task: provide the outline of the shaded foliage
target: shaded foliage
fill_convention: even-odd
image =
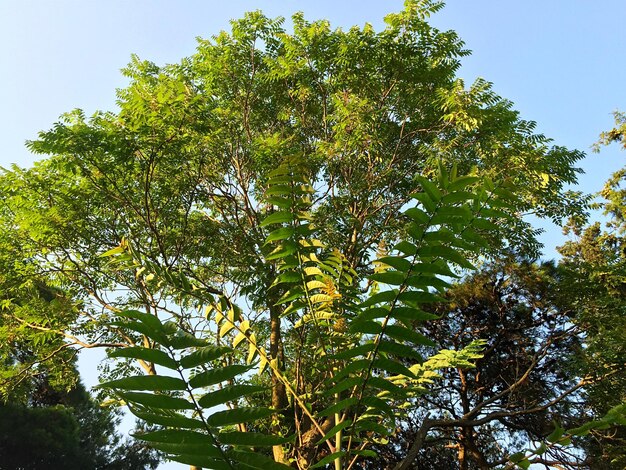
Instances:
[[[36,470],[55,468],[71,469],[118,470],[144,470],[157,468],[159,459],[155,453],[146,446],[122,440],[115,430],[118,420],[117,416],[112,410],[102,408],[93,400],[80,383],[70,391],[57,390],[44,380],[40,379],[37,387],[27,404],[13,402],[0,405],[0,468],[7,470],[29,469]]]

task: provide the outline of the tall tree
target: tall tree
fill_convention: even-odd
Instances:
[[[249,346],[250,358],[267,367],[271,384],[272,436],[256,441],[273,443],[274,459],[306,467],[330,452],[333,462],[349,466],[367,449],[368,435],[384,418],[366,419],[364,399],[382,406],[370,389],[373,375],[402,371],[416,381],[436,363],[411,371],[392,357],[414,354],[409,344],[426,341],[402,322],[409,309],[420,319],[416,299],[430,298],[431,289],[446,287],[435,275],[452,274],[447,262],[463,269],[497,239],[531,253],[537,249],[533,231],[518,215],[529,211],[556,219],[581,213],[586,200],[564,188],[577,179],[574,164],[583,154],[553,146],[481,79],[468,88],[455,74],[466,51],[454,32],[441,32],[429,25],[426,18],[442,6],[438,3],[407,0],[404,11],[387,16],[385,30],[376,33],[371,26],[333,31],[327,21],[310,22],[295,14],[293,34],[283,30],[282,19],[272,20],[257,12],[232,23],[232,31],[199,42],[197,53],[178,64],[160,67],[135,57],[125,72],[131,84],[118,92],[119,112],[86,116],[77,109],[29,145],[33,151],[50,156],[30,169],[5,172],[0,182],[9,233],[21,240],[25,256],[48,283],[70,292],[77,314],[67,329],[37,321],[28,322],[29,329],[63,335],[67,344],[123,348],[111,355],[133,357],[149,376],[114,383],[155,388],[188,386],[184,371],[180,381],[157,375],[157,368],[209,368],[190,384],[228,386],[228,399],[236,405],[241,380],[247,367],[245,354],[227,355],[223,343]],[[349,396],[333,413],[327,395],[308,407],[305,399],[343,378],[354,382],[351,389],[338,390],[334,401]],[[222,444],[249,442],[250,436],[220,434],[209,463],[250,458],[244,451],[228,457]],[[139,403],[134,411],[166,423],[199,424],[149,412],[152,398],[132,392],[125,401]],[[367,297],[370,304],[389,313],[364,320],[356,305]],[[389,261],[390,272],[375,272],[370,262],[377,250]],[[376,306],[412,289],[403,296],[408,310],[396,311],[397,302]],[[187,407],[177,396],[158,396],[158,403]],[[439,362],[449,364],[477,354],[475,348]],[[405,217],[398,213],[417,193],[418,206]],[[399,287],[375,295],[379,280]],[[161,448],[187,462],[186,457],[165,441]],[[297,429],[299,437],[295,446],[283,440]],[[323,357],[341,353],[333,369]],[[333,427],[334,441],[317,442]],[[415,264],[424,271],[408,285]],[[220,325],[207,325],[201,307],[209,306],[208,319]],[[13,309],[10,321],[22,322],[23,316]],[[349,441],[342,439],[343,426],[351,426]],[[372,274],[365,293],[359,280]],[[348,363],[361,369],[338,373]],[[387,342],[387,325],[398,337]],[[202,443],[215,437],[209,429],[202,439]],[[111,373],[125,376],[132,366]],[[187,355],[194,346],[209,348]],[[233,424],[222,415],[215,422]],[[260,417],[267,409],[249,414]]]
[[[333,31],[327,21],[308,22],[300,15],[294,15],[294,33],[286,34],[281,19],[271,20],[257,12],[233,22],[232,33],[221,32],[214,40],[200,40],[197,53],[177,64],[160,67],[135,57],[125,72],[131,84],[118,92],[119,113],[100,112],[87,119],[79,109],[63,116],[63,120],[30,144],[32,151],[51,156],[27,170],[16,168],[5,173],[0,183],[7,230],[20,241],[22,252],[52,285],[62,285],[79,305],[72,342],[85,345],[130,344],[131,340],[99,326],[104,312],[130,306],[154,312],[168,309],[163,298],[153,298],[141,274],[121,272],[98,255],[128,240],[149,261],[183,274],[216,292],[226,290],[262,304],[274,271],[262,263],[262,242],[270,232],[260,224],[271,206],[259,202],[267,183],[267,173],[287,155],[302,155],[315,188],[322,190],[315,201],[314,219],[325,240],[344,254],[350,267],[362,273],[378,244],[392,245],[402,224],[394,216],[417,188],[414,175],[433,176],[439,159],[458,165],[460,173],[475,172],[515,187],[519,197],[515,209],[557,219],[581,212],[586,201],[564,188],[575,181],[578,170],[572,166],[583,154],[550,145],[550,140],[533,132],[534,123],[521,119],[510,103],[491,92],[490,83],[480,80],[468,88],[454,75],[467,51],[454,31],[441,32],[428,24],[427,17],[442,6],[431,2],[408,1],[403,12],[387,16],[385,30],[376,33],[371,26]],[[513,245],[535,251],[534,231],[519,216],[502,228]],[[179,305],[172,314],[187,317],[186,305]],[[56,331],[53,326],[37,323],[36,327]]]

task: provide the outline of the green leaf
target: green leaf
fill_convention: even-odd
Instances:
[[[407,272],[411,267],[411,262],[404,258],[397,256],[388,256],[384,257],[380,257],[377,261],[383,263],[392,267],[399,271],[403,272]]]
[[[278,211],[271,214],[264,219],[260,224],[261,227],[264,227],[268,225],[285,223],[293,221],[293,214],[289,211]]]
[[[135,310],[125,310],[116,314],[118,315],[127,318],[138,320],[156,332],[163,333],[163,325],[156,315],[148,314],[148,313]]]
[[[132,434],[135,438],[149,442],[159,442],[173,444],[197,444],[208,445],[209,447],[214,444],[213,438],[210,435],[190,430],[166,429],[146,433]]]
[[[369,342],[364,344],[353,347],[347,348],[331,356],[332,359],[351,359],[360,355],[363,355],[371,351],[375,347],[375,343]],[[357,319],[357,323],[359,322]]]
[[[460,266],[467,269],[475,269],[475,267],[460,253],[456,250],[450,247],[441,245],[430,245],[432,246],[423,247],[418,250],[418,255],[421,257],[439,257],[455,263]]]
[[[233,385],[226,386],[222,389],[207,393],[198,400],[199,405],[204,408],[208,408],[224,404],[229,402],[233,402],[242,397],[246,396],[265,390],[265,387],[245,384]]]
[[[475,197],[474,193],[463,191],[458,191],[454,192],[447,194],[442,197],[442,204],[447,205],[454,204],[460,202],[464,202],[469,200],[473,200]]]
[[[203,455],[187,454],[182,454],[178,455],[174,454],[175,455],[168,455],[168,460],[172,460],[187,465],[199,467],[208,470],[233,470],[233,464],[229,463],[225,460],[215,459]]]
[[[177,350],[190,348],[197,347],[203,347],[208,345],[207,341],[203,339],[194,336],[186,332],[179,330],[175,335],[170,337],[169,344],[172,348]]]
[[[277,176],[271,177],[268,183],[271,188],[275,185],[291,184],[298,183],[306,183],[308,182],[304,176],[297,174],[292,174],[292,170],[285,166],[286,173],[279,172]]]
[[[202,421],[184,416],[176,413],[158,414],[136,409],[129,405],[129,409],[134,415],[148,423],[164,426],[188,429],[204,429],[205,425]]]
[[[391,285],[396,285],[396,286],[404,284],[406,278],[406,274],[402,272],[396,271],[384,271],[386,272],[375,273],[367,277],[371,280]]]
[[[546,438],[548,442],[554,443],[558,442],[560,438],[564,435],[565,431],[565,429],[557,425],[553,432],[549,435]]]
[[[479,247],[485,248],[489,247],[489,243],[486,238],[482,236],[472,228],[468,226],[469,227],[465,227],[461,235],[463,239]]]
[[[415,374],[409,370],[406,366],[396,361],[382,357],[378,357],[374,362],[374,367],[385,371],[391,374],[399,375],[403,375],[409,377],[415,377]]]
[[[380,307],[373,307],[365,310],[361,312],[355,320],[356,321],[363,321],[372,320],[380,318],[384,318],[390,315],[390,309],[384,305]]]
[[[421,176],[417,176],[416,178],[424,190],[428,195],[433,202],[438,202],[442,199],[442,194],[438,187],[433,183],[427,179]]]
[[[405,240],[404,240],[395,245],[395,249],[404,253],[409,256],[414,256],[417,252],[417,247],[413,244]],[[401,268],[395,267],[399,270]]]
[[[283,295],[278,301],[275,305],[279,305],[290,302],[294,300],[302,297],[305,295],[303,290],[301,286],[296,286]]]
[[[414,343],[412,344],[435,347],[437,345],[434,342],[423,335],[411,329],[402,326],[396,325],[390,325],[386,327],[385,332],[387,335],[397,340],[404,341],[408,341]]]
[[[272,196],[264,198],[264,201],[267,203],[275,206],[282,209],[288,209],[292,207],[294,202],[291,198],[288,198],[276,196]]]
[[[276,413],[276,410],[260,407],[241,407],[230,410],[226,410],[217,412],[208,417],[206,421],[211,426],[224,426],[233,425],[241,423],[251,422],[268,417]]]
[[[501,228],[498,225],[486,219],[482,218],[476,218],[472,220],[472,226],[477,228],[480,229],[488,231],[497,231]]]
[[[339,412],[345,410],[354,405],[358,402],[358,397],[348,397],[348,398],[341,400],[338,402],[331,405],[320,412],[318,414],[319,417],[329,416]]]
[[[395,396],[401,396],[406,394],[406,390],[398,386],[386,379],[381,377],[369,377],[368,383],[371,387],[388,392]]]
[[[337,424],[330,429],[316,444],[318,446],[322,444],[328,440],[335,437],[337,433],[343,430],[351,425],[352,421],[348,419]]]
[[[432,262],[430,263],[416,263],[412,268],[412,272],[415,272],[431,274],[437,274],[450,277],[456,278],[460,277],[450,270],[446,263],[440,262]]]
[[[364,308],[378,303],[389,302],[394,300],[398,294],[398,291],[394,289],[394,290],[385,291],[377,293],[371,296],[366,300],[360,304],[360,308]]]
[[[424,229],[429,228],[425,225],[419,225],[414,222],[409,224],[406,230],[408,234],[416,243],[420,244],[426,233]]]
[[[379,342],[378,347],[379,351],[383,352],[388,353],[397,357],[402,358],[409,358],[416,359],[420,362],[423,361],[422,357],[413,347],[393,341],[383,340]]]
[[[161,344],[166,346],[169,345],[169,341],[166,335],[160,331],[154,329],[144,323],[137,321],[112,321],[111,325],[120,327],[134,331],[143,335],[151,339],[157,343]]]
[[[273,285],[277,285],[283,283],[289,284],[298,283],[302,283],[302,274],[298,272],[292,271],[284,272],[275,278]]]
[[[180,359],[180,364],[182,368],[189,369],[203,364],[207,364],[212,361],[232,352],[232,348],[224,346],[205,346]]]
[[[370,361],[366,359],[358,359],[356,360],[351,360],[348,364],[335,374],[334,379],[336,381],[338,381],[352,373],[363,371],[368,369],[370,365]]]
[[[475,176],[462,176],[451,182],[448,188],[450,192],[458,191],[463,189],[470,185],[471,185],[480,180],[480,178]]]
[[[295,187],[288,185],[283,185],[277,184],[265,190],[265,196],[283,196],[293,194],[295,193]]]
[[[148,375],[136,376],[119,379],[103,383],[98,385],[97,388],[105,388],[129,390],[143,390],[166,391],[186,390],[187,386],[186,382],[182,379],[168,376]]]
[[[171,409],[175,409],[179,410],[184,409],[194,409],[194,403],[182,398],[169,396],[169,395],[147,393],[131,392],[118,392],[118,395],[124,400],[129,403],[136,403],[150,408]]]
[[[154,448],[163,452],[175,455],[177,454],[182,455],[192,455],[201,456],[204,458],[221,458],[222,456],[218,448],[211,444],[211,441],[200,443],[183,443],[185,444],[166,442],[160,442],[150,441],[150,447]],[[168,430],[172,432],[176,430]]]
[[[351,453],[364,457],[370,457],[374,458],[378,456],[378,454],[374,451],[370,449],[364,449],[360,450],[355,450]]]
[[[266,244],[271,243],[269,242],[287,239],[293,236],[296,230],[292,227],[281,227],[276,230],[272,231],[265,241]]]
[[[341,458],[345,455],[346,455],[346,451],[339,451],[330,454],[323,458],[313,465],[309,467],[310,469],[326,467],[325,466],[335,461],[336,459]]]
[[[428,224],[430,221],[430,216],[425,212],[418,208],[414,207],[408,209],[404,211],[405,216],[406,215],[415,221],[421,224]]]
[[[362,383],[362,377],[350,377],[346,379],[339,382],[335,385],[322,393],[326,396],[332,396],[336,394],[340,393]]]
[[[108,353],[108,356],[114,358],[123,357],[142,360],[161,365],[170,369],[176,370],[178,366],[177,362],[166,353],[157,349],[138,347],[128,347],[115,350]]]
[[[432,220],[432,224],[439,223],[447,223],[447,219],[459,219],[468,221],[472,218],[472,214],[469,208],[465,206],[445,206],[438,208],[436,215]]]
[[[449,288],[450,284],[447,282],[432,275],[421,273],[420,274],[411,276],[406,280],[406,285],[409,286],[419,288],[427,288],[432,287],[441,291]]]
[[[350,323],[350,328],[349,326],[351,332],[355,332],[374,335],[379,334],[382,330],[382,326],[380,323],[373,321],[360,321],[358,319]]]
[[[419,201],[426,210],[431,214],[435,212],[437,208],[437,204],[429,197],[427,193],[423,192],[419,192],[421,193],[416,193],[411,195],[412,198]]]
[[[431,303],[440,302],[444,300],[443,298],[437,295],[430,292],[420,291],[406,291],[398,294],[398,300],[411,306],[422,303]]]
[[[297,252],[299,246],[294,242],[289,240],[285,240],[269,254],[264,258],[268,261],[284,258],[293,254]]]
[[[404,320],[413,321],[423,321],[439,319],[440,317],[435,314],[427,312],[411,306],[395,306],[393,309],[393,318]]]
[[[258,452],[245,452],[238,450],[232,450],[227,454],[234,459],[254,468],[262,470],[293,470],[293,468],[281,463],[276,462],[271,458],[264,455]]]
[[[125,252],[125,248],[121,246],[118,246],[105,252],[99,255],[99,257],[108,257],[124,253]]]
[[[384,426],[377,422],[367,419],[361,419],[354,424],[355,431],[363,431],[374,432],[382,436],[390,435],[390,431]]]
[[[251,369],[252,365],[232,365],[219,368],[211,369],[193,376],[189,381],[189,385],[193,388],[198,388],[205,387],[223,382],[224,381],[233,379],[238,376],[242,375]]]

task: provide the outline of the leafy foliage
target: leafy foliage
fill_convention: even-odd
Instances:
[[[448,285],[441,277],[456,276],[455,269],[472,269],[468,254],[477,254],[489,244],[483,232],[497,230],[497,218],[506,218],[514,195],[476,177],[458,177],[441,166],[437,184],[420,177],[422,191],[413,195],[418,204],[405,211],[407,238],[376,260],[377,270],[369,276],[370,296],[360,302],[358,275],[336,250],[329,249],[314,236],[317,231],[310,214],[312,189],[305,176],[306,170],[298,158],[290,158],[276,170],[269,173],[265,197],[275,208],[260,225],[273,227],[266,240],[265,261],[276,266],[276,275],[268,295],[277,299],[281,320],[291,324],[295,351],[286,358],[272,358],[257,337],[256,324],[224,295],[210,303],[207,312],[216,327],[202,339],[189,335],[172,323],[162,323],[157,316],[136,311],[120,312],[125,321],[115,321],[115,326],[142,333],[151,343],[151,348],[135,347],[114,351],[111,356],[149,360],[173,371],[166,374],[129,376],[102,384],[128,403],[132,413],[152,424],[166,426],[166,430],[140,435],[175,461],[212,468],[233,468],[242,463],[257,468],[270,468],[267,461],[250,457],[249,451],[265,445],[287,449],[282,451],[304,467],[317,460],[317,467],[332,462],[350,468],[360,457],[369,455],[368,446],[392,434],[408,400],[426,392],[426,386],[438,378],[437,370],[447,367],[472,367],[472,360],[480,357],[481,342],[470,343],[465,349],[444,351],[424,361],[415,348],[434,343],[416,330],[416,323],[437,317],[422,310],[421,305],[442,299],[437,293]],[[283,384],[296,423],[288,424],[286,410],[241,405],[241,398],[261,391],[250,372],[256,364],[259,375],[267,371]],[[271,416],[281,424],[273,429],[266,419]],[[213,406],[228,405],[227,409],[213,410]]]
[[[375,468],[393,465],[405,459],[414,442],[425,432],[422,445],[409,468],[427,468],[437,462],[436,468],[493,468],[522,456],[537,464],[556,462],[564,468],[578,468],[598,461],[598,454],[584,452],[592,438],[584,433],[565,433],[562,427],[573,429],[588,421],[617,424],[623,419],[616,408],[613,419],[589,408],[588,393],[604,379],[580,364],[580,356],[589,343],[580,320],[585,314],[572,299],[576,294],[571,289],[571,278],[561,267],[551,263],[537,264],[511,257],[487,264],[446,291],[447,302],[425,306],[425,310],[438,314],[439,318],[425,325],[424,332],[441,348],[459,349],[477,337],[488,338],[482,356],[475,361],[475,367],[444,370],[428,395],[413,403],[388,445],[376,447],[379,457],[370,461],[370,466]],[[563,432],[563,443],[545,438],[554,435],[555,423]],[[517,452],[530,443],[542,443],[527,455]]]
[[[626,400],[626,374],[623,367],[626,362],[626,351],[623,338],[626,334],[626,318],[624,314],[624,281],[625,277],[624,240],[625,193],[622,188],[625,172],[623,168],[612,175],[599,193],[604,201],[595,205],[603,210],[608,219],[605,228],[598,222],[585,227],[575,220],[570,221],[565,231],[574,237],[558,249],[563,257],[562,266],[570,289],[566,291],[579,314],[576,321],[585,333],[586,348],[580,352],[579,363],[581,370],[591,378],[592,382],[587,391],[587,403],[595,417],[614,414]],[[598,468],[615,469],[622,468],[626,463],[626,436],[624,429],[604,420],[603,426],[594,426],[589,429],[592,438],[586,442],[587,452],[591,455],[596,455]],[[602,134],[597,148],[617,141],[623,145],[624,115],[615,112],[616,127],[612,130]]]
[[[62,321],[52,322],[45,316],[6,308],[6,325],[25,322],[24,332],[40,334],[46,348],[107,347],[115,363],[105,366],[107,387],[139,417],[162,428],[142,437],[178,461],[214,468],[327,465],[349,468],[372,453],[370,446],[391,436],[408,400],[420,397],[445,366],[469,367],[481,353],[481,341],[423,359],[418,349],[433,344],[421,327],[434,316],[422,307],[440,299],[449,282],[484,256],[506,248],[536,254],[535,233],[520,215],[530,212],[556,220],[583,214],[587,199],[564,189],[576,180],[581,153],[554,146],[481,79],[468,87],[455,74],[466,51],[455,32],[436,30],[426,19],[442,7],[438,2],[407,0],[404,10],[388,16],[383,32],[369,26],[333,31],[327,21],[307,22],[300,13],[293,17],[293,33],[285,32],[282,20],[251,12],[211,40],[200,40],[195,55],[163,68],[135,57],[124,71],[130,85],[118,91],[119,112],[86,116],[80,109],[63,115],[60,122],[28,144],[32,151],[50,157],[27,170],[13,168],[1,177],[3,233],[18,244],[30,276],[60,290],[68,301]],[[15,385],[15,374],[8,373],[7,388]],[[49,359],[37,354],[32,367]]]

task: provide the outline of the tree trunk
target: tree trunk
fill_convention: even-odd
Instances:
[[[274,363],[278,363],[280,354],[281,333],[280,322],[280,311],[275,307],[270,308],[270,358]],[[272,407],[277,410],[283,410],[288,405],[285,387],[283,383],[273,370],[271,370],[272,392]],[[285,457],[282,445],[273,446],[273,456],[275,461],[285,463]],[[283,364],[279,364],[277,368],[282,369]]]
[[[491,468],[484,456],[476,444],[475,440],[473,427],[462,427],[459,437],[459,451],[458,455],[460,470],[467,470],[469,467],[469,459],[471,459],[477,466],[480,470],[488,470]]]
[[[464,437],[465,428],[461,428],[460,437],[458,447],[458,452],[459,470],[468,470],[468,463],[466,451],[465,436]]]

